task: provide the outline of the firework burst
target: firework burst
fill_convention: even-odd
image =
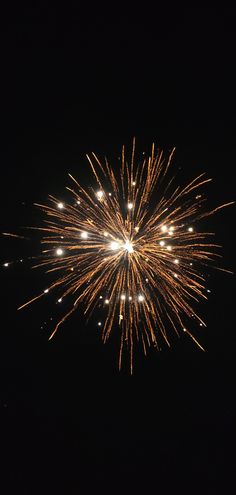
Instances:
[[[202,186],[210,181],[202,174],[183,187],[176,185],[174,179],[168,179],[168,171],[174,152],[174,148],[167,158],[153,144],[150,156],[144,157],[138,163],[135,157],[135,143],[134,139],[131,157],[128,162],[123,147],[118,169],[111,166],[107,160],[102,161],[93,153],[88,158],[96,184],[94,189],[85,189],[70,175],[73,186],[68,188],[73,197],[73,205],[66,204],[51,196],[49,205],[36,204],[46,215],[44,226],[38,228],[42,233],[43,254],[35,266],[40,266],[55,274],[54,282],[40,294],[21,306],[19,310],[57,287],[61,289],[61,299],[70,298],[71,308],[56,325],[50,337],[54,336],[61,324],[83,303],[84,312],[89,316],[101,302],[104,306],[104,317],[100,324],[103,342],[107,341],[113,328],[120,335],[119,368],[121,364],[124,346],[129,350],[131,373],[133,369],[134,342],[140,342],[146,355],[148,346],[154,345],[158,350],[165,343],[170,347],[171,327],[178,336],[184,331],[203,349],[201,345],[189,329],[186,321],[191,317],[191,328],[194,319],[198,325],[205,326],[204,322],[194,309],[195,303],[202,299],[207,299],[205,278],[202,273],[204,268],[219,255],[217,251],[218,245],[212,242],[213,233],[200,232],[195,228],[196,222],[231,203],[224,204],[209,212],[202,211],[206,197],[198,192]]]

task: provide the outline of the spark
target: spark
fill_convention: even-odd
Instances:
[[[114,241],[113,240],[110,244],[110,248],[113,250],[115,250],[119,249],[120,245],[118,242]]]
[[[50,196],[50,204],[42,205],[36,204],[42,211],[45,217],[41,227],[36,227],[42,234],[42,242],[46,247],[35,266],[41,266],[56,276],[54,282],[40,294],[20,306],[21,309],[55,288],[64,290],[63,295],[56,301],[61,302],[66,294],[70,309],[56,324],[50,336],[50,340],[66,320],[80,305],[89,318],[96,308],[107,312],[103,322],[98,320],[97,326],[102,326],[102,339],[105,344],[113,330],[120,338],[119,367],[121,367],[124,351],[127,350],[130,357],[130,369],[132,373],[135,346],[141,344],[145,353],[152,344],[158,350],[163,347],[163,342],[169,346],[173,343],[173,333],[179,336],[185,333],[202,349],[203,348],[187,325],[188,317],[193,325],[199,321],[205,326],[195,309],[195,304],[207,298],[205,276],[206,267],[218,256],[218,245],[213,242],[211,233],[198,231],[187,226],[215,213],[233,202],[223,204],[207,212],[200,208],[205,200],[197,191],[211,180],[201,174],[186,185],[176,184],[168,174],[174,152],[174,148],[166,158],[161,150],[156,150],[153,143],[150,155],[143,155],[141,161],[137,160],[134,139],[130,163],[123,146],[120,162],[112,168],[107,159],[101,160],[93,153],[87,157],[94,179],[92,187],[84,188],[69,173],[74,188],[68,188],[74,198],[71,206],[68,201],[65,206],[54,197]],[[104,298],[101,293],[109,295]]]
[[[61,256],[63,253],[63,249],[61,248],[57,248],[56,250],[56,254],[59,256]]]
[[[5,267],[8,267],[9,265],[9,263],[7,262],[6,263],[5,262],[3,266]]]
[[[97,193],[97,196],[100,201],[103,197],[104,195],[104,192],[101,190],[100,189]]]
[[[87,239],[88,237],[88,233],[85,231],[81,233],[81,238],[83,239]]]

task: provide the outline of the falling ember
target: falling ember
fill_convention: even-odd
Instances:
[[[212,233],[201,232],[199,222],[197,231],[190,226],[234,202],[224,204],[206,213],[203,208],[205,198],[197,191],[209,181],[202,173],[188,184],[181,187],[167,176],[174,151],[174,148],[165,160],[163,153],[152,145],[150,156],[143,155],[141,163],[136,164],[134,139],[130,162],[123,146],[119,167],[110,165],[107,160],[101,161],[94,153],[87,157],[92,170],[94,182],[92,187],[85,189],[70,175],[74,184],[69,190],[74,198],[72,204],[66,203],[66,207],[54,197],[50,197],[50,205],[38,205],[47,219],[38,230],[42,232],[42,243],[46,247],[36,266],[41,266],[55,275],[54,282],[40,294],[18,308],[22,308],[54,289],[61,289],[62,296],[56,301],[61,302],[65,295],[70,308],[54,327],[50,340],[69,316],[81,306],[88,317],[96,307],[104,314],[97,324],[101,328],[101,335],[104,342],[108,340],[112,330],[120,337],[119,368],[122,363],[123,351],[128,350],[132,372],[135,345],[140,344],[145,352],[152,344],[158,350],[165,344],[171,346],[173,330],[178,337],[185,332],[202,350],[201,345],[193,333],[205,324],[195,310],[195,303],[208,298],[204,273],[211,261],[219,255],[217,251],[218,245],[212,242]],[[187,324],[187,319],[195,326],[191,332]]]

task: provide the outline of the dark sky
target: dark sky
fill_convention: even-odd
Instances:
[[[19,227],[41,220],[32,207],[33,201],[43,201],[50,192],[64,199],[69,172],[89,185],[85,154],[92,151],[112,157],[118,156],[122,143],[129,146],[135,134],[140,151],[147,150],[153,141],[166,150],[176,146],[175,167],[181,167],[184,180],[202,172],[215,179],[209,189],[209,205],[215,205],[235,199],[236,133],[235,61],[236,37],[236,9],[198,8],[150,10],[144,6],[129,12],[117,5],[105,13],[89,4],[86,12],[76,8],[49,8],[46,2],[38,2],[38,7],[9,7],[1,17],[1,185],[1,231],[19,231]],[[235,325],[234,309],[235,285],[234,276],[212,271],[208,280],[212,291],[208,302],[201,307],[208,326],[200,338],[207,351],[203,354],[188,340],[175,341],[171,350],[158,353],[151,351],[147,359],[138,356],[134,377],[130,377],[127,370],[118,373],[114,342],[103,347],[95,324],[86,325],[82,315],[74,316],[53,341],[48,342],[48,325],[53,309],[45,304],[34,305],[20,314],[16,307],[40,290],[45,280],[40,272],[30,271],[30,263],[25,262],[11,264],[2,274],[2,317],[0,354],[1,376],[0,404],[1,424],[1,466],[6,476],[6,493],[13,493],[13,486],[19,494],[56,493],[164,493],[228,493],[235,468]],[[210,219],[210,228],[217,232],[217,241],[224,245],[222,266],[234,269],[234,207]],[[34,254],[38,249],[36,241],[26,241],[1,239],[1,263]]]

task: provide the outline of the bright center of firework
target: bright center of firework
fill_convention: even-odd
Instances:
[[[113,240],[110,244],[110,248],[113,250],[115,250],[119,249],[120,246],[118,242],[114,241]]]
[[[127,239],[123,246],[125,250],[126,249],[128,252],[128,253],[132,253],[134,251],[132,243],[128,240]]]

